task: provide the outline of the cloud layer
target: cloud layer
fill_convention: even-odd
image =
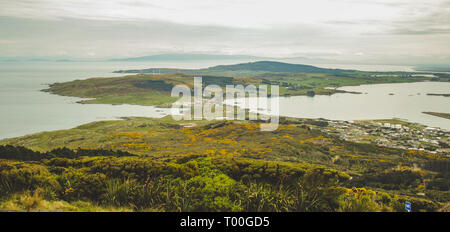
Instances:
[[[363,62],[398,62],[408,60],[414,63],[447,63],[450,59],[450,0],[372,0],[366,1],[346,0],[342,1],[328,0],[303,1],[293,0],[283,0],[271,1],[266,0],[226,1],[196,0],[184,1],[168,0],[140,1],[111,0],[103,1],[61,0],[20,0],[12,1],[0,0],[0,56],[61,56],[84,57],[115,57],[136,56],[172,52],[194,52],[232,54],[247,54],[265,56],[306,56],[310,57]]]

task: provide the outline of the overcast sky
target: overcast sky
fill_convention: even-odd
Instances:
[[[166,53],[194,53],[237,54],[278,57],[303,57],[364,62],[397,63],[450,63],[450,0],[312,0],[308,1],[288,0],[155,0],[148,1],[137,0],[0,0],[0,57],[29,56],[75,57],[107,58],[112,57],[130,57]]]

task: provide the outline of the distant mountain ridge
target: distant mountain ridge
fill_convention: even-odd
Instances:
[[[0,62],[129,62],[162,61],[186,61],[193,60],[191,61],[202,60],[238,60],[253,61],[257,60],[270,59],[268,58],[260,57],[248,55],[224,55],[206,54],[184,53],[171,53],[167,54],[163,54],[144,56],[137,57],[117,58],[112,58],[108,59],[104,58],[84,58],[62,57],[0,57]]]
[[[176,61],[199,60],[240,60],[238,59],[245,60],[251,60],[264,59],[263,57],[259,57],[246,55],[222,55],[202,54],[161,54],[157,55],[154,55],[137,57],[123,58],[110,59],[107,61]]]

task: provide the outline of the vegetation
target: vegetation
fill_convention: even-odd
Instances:
[[[177,98],[171,98],[170,93],[172,86],[177,83],[176,78],[172,79],[168,76],[165,76],[149,78],[145,75],[136,75],[134,76],[127,76],[119,78],[94,78],[86,80],[77,80],[65,83],[57,83],[50,85],[50,88],[42,91],[49,92],[65,96],[72,96],[86,98],[94,98],[92,99],[83,100],[79,103],[88,104],[127,104],[150,105],[157,105],[175,102]]]
[[[273,132],[260,131],[260,121],[176,121],[166,117],[161,119],[129,118],[124,120],[92,122],[69,130],[46,132],[0,141],[0,210],[49,211],[338,211],[404,211],[404,201],[412,201],[413,211],[449,211],[449,157],[432,153],[389,148],[345,141],[319,131],[328,124],[320,120],[280,118],[280,127]],[[313,66],[288,64],[276,62],[257,62],[195,70],[167,69],[128,70],[117,72],[138,74],[114,78],[96,78],[53,84],[45,91],[61,95],[88,98],[80,103],[132,104],[168,106],[177,99],[169,96],[173,85],[183,84],[192,88],[194,75],[202,76],[204,85],[215,84],[221,86],[243,84],[272,84],[280,85],[280,95],[306,95],[311,96],[341,92],[337,87],[351,85],[423,81],[431,78],[402,72],[379,73],[317,68]],[[449,76],[437,76],[432,81],[449,81]]]
[[[167,117],[161,119],[131,118],[127,120],[94,122],[69,130],[42,133],[0,141],[0,205],[0,209],[33,211],[38,210],[63,211],[403,211],[405,200],[413,203],[413,211],[435,211],[448,209],[449,195],[449,157],[429,153],[386,148],[373,145],[353,143],[327,136],[315,128],[324,126],[314,120],[288,119],[282,118],[279,129],[272,132],[259,131],[259,124],[253,122],[195,121],[195,127],[186,127],[186,121],[177,122]]]

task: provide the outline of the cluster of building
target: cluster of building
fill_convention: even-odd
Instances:
[[[375,144],[386,147],[406,149],[427,151],[432,153],[436,153],[450,155],[450,132],[438,128],[421,126],[421,125],[406,123],[394,123],[375,121],[336,121],[328,121],[328,127],[323,128],[325,132],[336,135],[345,140],[349,141]]]

